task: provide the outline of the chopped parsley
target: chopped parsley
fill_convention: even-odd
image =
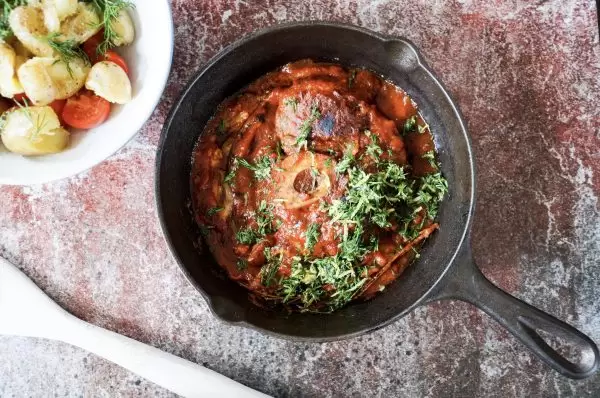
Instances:
[[[236,263],[236,268],[240,271],[247,269],[248,265],[248,261],[245,259],[240,258]]]
[[[313,251],[312,250],[316,244],[320,235],[320,229],[321,225],[317,223],[311,223],[308,227],[305,234],[306,238],[304,247],[309,251]]]
[[[298,135],[296,141],[296,146],[306,148],[308,144],[308,138],[312,130],[312,125],[322,116],[318,108],[318,103],[314,102],[311,108],[310,116],[307,119],[303,121],[299,128]]]
[[[3,14],[0,17],[0,40],[5,40],[13,35],[12,29],[10,28],[9,21],[9,17],[12,10],[17,7],[27,4],[27,0],[1,0],[0,12]]]
[[[435,151],[433,150],[431,150],[420,156],[424,159],[428,160],[428,161],[431,166],[432,167],[436,169],[438,168],[437,161],[436,163]]]
[[[255,180],[265,180],[270,177],[271,169],[273,161],[270,157],[265,155],[261,157],[253,164],[242,158],[237,158],[238,164],[254,172]]]
[[[362,226],[357,226],[352,230],[346,229],[342,242],[336,255],[322,258],[308,259],[297,257],[293,259],[290,276],[281,281],[281,293],[284,302],[295,303],[299,310],[305,312],[331,312],[347,304],[367,281],[366,267],[355,267],[368,251],[369,247],[364,243]]]
[[[412,116],[405,121],[403,128],[403,134],[405,135],[409,133],[414,131],[417,126],[417,118],[416,116]]]
[[[353,87],[355,80],[357,72],[357,70],[356,69],[352,69],[349,73],[348,80],[348,88],[350,89]]]
[[[372,133],[368,130],[365,130],[365,134],[370,137],[371,141],[367,146],[365,152],[367,155],[371,157],[374,161],[378,162],[380,159],[380,157],[383,153],[383,151],[379,144],[379,140],[377,136]]]
[[[259,234],[254,230],[250,228],[244,228],[239,230],[236,234],[236,240],[241,244],[247,245],[251,245],[255,243],[259,240]]]
[[[362,224],[369,221],[384,229],[391,226],[390,220],[397,212],[397,207],[407,202],[412,195],[412,185],[403,167],[391,162],[382,162],[378,165],[379,171],[375,173],[368,173],[359,167],[353,166],[348,171],[348,182],[347,193],[344,198],[334,200],[328,208],[328,213],[333,221],[356,224]]]
[[[217,128],[217,133],[219,136],[223,136],[227,131],[227,124],[225,120],[223,119],[221,119]]]
[[[273,225],[274,223],[273,210],[272,206],[268,206],[265,200],[262,200],[259,205],[255,214],[257,228],[255,229],[248,227],[240,229],[236,234],[236,239],[239,243],[247,245],[252,245],[263,239],[267,235],[273,233],[277,230]]]
[[[345,172],[353,165],[355,161],[353,153],[353,146],[349,144],[345,152],[341,161],[336,164],[335,169],[336,173],[341,174]]]
[[[283,253],[273,254],[271,248],[265,248],[264,252],[266,260],[266,264],[262,266],[260,273],[261,279],[261,283],[265,286],[270,287],[278,271],[282,261],[283,257]]]
[[[214,208],[210,208],[207,212],[207,214],[209,217],[212,216],[217,213],[223,210],[223,208],[221,207],[212,207]]]
[[[378,236],[366,234],[366,225],[374,225],[384,228],[391,227],[393,222],[398,226],[398,230],[408,241],[417,237],[425,221],[423,216],[420,225],[414,225],[414,216],[426,209],[428,217],[433,219],[437,214],[439,204],[447,192],[447,183],[440,173],[432,174],[419,178],[410,177],[402,166],[389,162],[377,162],[377,171],[369,174],[349,160],[343,168],[348,175],[348,188],[345,197],[335,200],[325,207],[333,221],[343,226],[337,255],[319,258],[295,256],[292,261],[290,275],[280,281],[279,293],[284,303],[292,305],[304,312],[331,312],[347,304],[358,293],[368,280],[367,267],[360,265],[367,253],[378,250]],[[316,233],[321,227],[317,224],[312,224],[307,228],[305,248],[309,247],[318,240]]]

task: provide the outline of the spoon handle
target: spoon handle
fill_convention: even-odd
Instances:
[[[184,397],[195,397],[232,396],[244,398],[263,398],[268,396],[245,386],[215,372],[194,363],[132,339],[93,325],[69,315],[69,319],[64,325],[63,332],[59,339],[67,343],[80,347],[119,365],[158,385]]]
[[[77,346],[115,363],[158,385],[185,397],[227,397],[258,398],[267,396],[206,368],[153,347],[85,322],[66,312],[41,291],[28,277],[7,261],[0,257],[0,334],[38,337],[59,340]]]

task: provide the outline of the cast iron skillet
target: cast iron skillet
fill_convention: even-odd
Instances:
[[[156,199],[161,224],[171,251],[189,280],[205,298],[213,313],[226,322],[255,329],[277,337],[316,342],[330,341],[353,337],[378,329],[400,318],[419,306],[439,299],[459,299],[473,304],[494,318],[546,363],[567,377],[585,379],[597,370],[599,362],[598,349],[591,339],[567,324],[505,293],[486,279],[476,266],[471,255],[469,236],[474,204],[474,163],[468,134],[458,109],[442,85],[425,64],[414,45],[405,39],[389,37],[353,26],[316,22],[305,22],[278,26],[256,33],[226,48],[211,60],[191,82],[173,108],[164,126],[156,160]],[[416,101],[434,133],[443,172],[449,183],[449,194],[442,204],[439,216],[441,228],[425,243],[420,259],[381,294],[368,302],[354,303],[330,315],[276,313],[258,308],[248,300],[248,292],[224,276],[203,244],[189,209],[190,197],[189,181],[192,151],[199,135],[221,101],[233,94],[258,77],[288,62],[305,58],[333,61],[345,65],[366,67],[390,79],[404,89]],[[539,333],[540,329],[581,352],[578,360],[571,362],[544,342]]]

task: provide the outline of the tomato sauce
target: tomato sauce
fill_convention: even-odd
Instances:
[[[223,102],[200,136],[192,160],[191,189],[195,219],[204,232],[206,242],[217,262],[231,278],[266,300],[279,301],[283,281],[295,272],[294,267],[299,258],[320,259],[338,255],[342,239],[357,226],[332,221],[331,211],[326,210],[333,203],[346,200],[350,176],[339,172],[346,157],[351,157],[362,170],[375,170],[377,161],[397,164],[415,177],[437,172],[436,164],[422,156],[435,149],[431,133],[414,102],[404,91],[370,71],[304,60],[289,64],[260,78],[236,95]],[[415,257],[415,247],[438,227],[432,220],[425,221],[422,211],[412,222],[421,225],[422,234],[411,242],[398,232],[398,224],[393,222],[386,228],[370,228],[377,231],[378,245],[360,257],[361,276],[367,279],[353,294],[353,298],[372,296],[396,279]],[[266,268],[276,255],[279,261],[271,271],[274,283],[265,283]],[[323,284],[320,294],[335,294],[335,285]],[[311,238],[311,228],[319,231]]]

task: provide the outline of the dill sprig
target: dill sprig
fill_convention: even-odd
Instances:
[[[308,144],[308,138],[312,130],[312,125],[322,116],[318,108],[320,106],[315,102],[311,107],[311,111],[309,117],[303,121],[299,128],[298,135],[296,140],[296,144],[299,148],[302,147],[306,148]]]
[[[23,99],[23,105],[20,101],[12,100],[23,113],[26,118],[31,124],[33,130],[30,136],[29,135],[29,140],[34,141],[36,140],[47,124],[48,120],[47,121],[45,112],[41,118],[36,115],[35,119],[30,109],[27,99]]]
[[[104,27],[104,37],[97,48],[97,55],[103,55],[110,49],[116,46],[115,42],[120,36],[115,30],[113,26],[121,11],[134,8],[135,6],[130,0],[90,0],[90,3],[94,5],[100,16],[100,21],[99,26]]]
[[[43,38],[55,52],[61,62],[65,63],[67,70],[72,78],[73,76],[73,72],[70,66],[70,62],[79,59],[83,60],[86,65],[91,65],[89,58],[79,45],[77,41],[72,39],[60,40],[61,33],[55,32],[49,34]]]
[[[0,16],[0,40],[5,40],[13,35],[12,29],[10,28],[9,21],[9,17],[12,10],[19,6],[26,5],[28,0],[0,0],[0,12],[2,13]]]

